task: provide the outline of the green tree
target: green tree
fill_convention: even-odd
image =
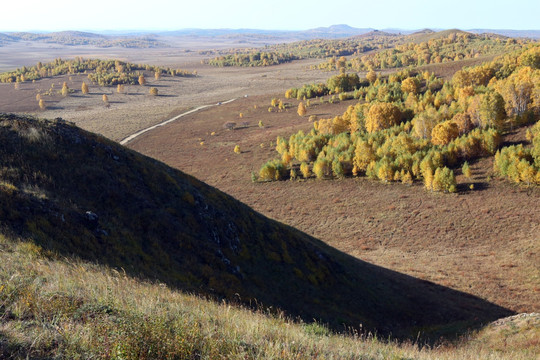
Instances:
[[[433,191],[437,191],[448,192],[452,193],[457,191],[457,186],[455,178],[453,171],[446,167],[443,168],[437,168],[434,175],[433,179],[432,186]]]
[[[465,161],[462,167],[462,174],[467,178],[471,178],[472,174],[471,175],[471,170],[468,162],[466,161]]]
[[[494,127],[498,129],[502,128],[503,122],[506,116],[504,99],[499,93],[495,92],[487,92],[482,98],[479,109],[479,114],[482,126]]]
[[[338,159],[335,159],[332,163],[332,170],[333,174],[336,178],[341,179],[345,177],[345,173],[343,167],[341,163]]]

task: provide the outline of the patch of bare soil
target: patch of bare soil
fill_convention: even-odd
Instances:
[[[540,226],[540,189],[519,187],[493,177],[491,159],[483,159],[471,164],[473,179],[458,178],[462,191],[456,195],[429,193],[418,183],[411,186],[381,183],[362,178],[322,181],[314,179],[265,183],[251,183],[250,172],[257,171],[264,162],[278,155],[274,149],[276,136],[288,136],[300,129],[308,132],[312,125],[306,120],[311,113],[325,118],[340,113],[355,101],[332,104],[313,103],[305,118],[296,114],[297,100],[289,101],[290,107],[285,113],[267,112],[272,95],[240,99],[230,104],[207,109],[140,136],[127,146],[183,170],[239,199],[265,215],[302,230],[345,252],[372,263],[475,295],[518,312],[540,311]],[[222,126],[226,121],[248,122],[247,126],[234,130],[225,130]],[[242,154],[233,153],[235,145],[241,146]],[[263,129],[257,125],[260,120],[265,124]],[[474,184],[474,190],[469,190],[469,184]]]

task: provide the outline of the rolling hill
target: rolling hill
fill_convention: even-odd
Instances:
[[[46,251],[68,258],[77,258],[124,270],[127,274],[164,283],[173,288],[218,299],[226,299],[254,307],[270,307],[284,310],[291,318],[299,317],[306,321],[318,320],[339,331],[353,327],[401,338],[438,339],[441,335],[452,336],[513,313],[473,296],[366,263],[340,252],[301,232],[265,217],[224,193],[164,164],[125,148],[105,138],[82,130],[60,119],[49,121],[4,114],[0,116],[0,229],[5,234],[29,238]]]

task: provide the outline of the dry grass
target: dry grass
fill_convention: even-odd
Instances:
[[[124,54],[119,59],[132,59],[135,55],[142,62],[148,61],[153,65],[163,65],[197,72],[199,76],[191,78],[179,78],[163,77],[157,81],[149,72],[146,86],[126,85],[124,94],[118,94],[115,87],[102,87],[90,84],[87,77],[83,75],[59,76],[20,84],[18,90],[14,90],[14,84],[0,84],[0,112],[28,113],[42,117],[53,118],[59,117],[75,123],[81,128],[104,135],[111,139],[118,141],[140,130],[169,119],[193,107],[221,102],[246,95],[251,96],[283,91],[287,88],[301,85],[308,82],[325,82],[329,73],[308,70],[309,65],[316,63],[318,59],[309,59],[263,68],[219,68],[200,64],[200,57],[194,53],[186,53],[176,50],[174,55],[168,54],[166,58],[174,64],[159,62],[160,53],[150,60],[151,54],[155,54],[156,50],[147,49],[138,54],[132,51]],[[48,110],[41,111],[35,98],[37,93],[49,90],[54,83],[54,91],[60,90],[64,81],[76,92],[65,98],[57,94],[52,96],[43,96]],[[85,95],[80,92],[83,80],[89,85],[89,94]],[[160,95],[156,97],[148,95],[149,87],[157,87]],[[105,107],[102,100],[102,94],[107,94],[110,107]],[[114,58],[114,53],[102,55],[103,58]],[[5,50],[0,47],[0,54]]]
[[[481,337],[474,335],[456,345],[446,345],[431,349],[411,344],[400,344],[382,341],[370,336],[334,335],[321,325],[297,323],[278,315],[271,315],[264,309],[254,312],[225,303],[216,303],[168,289],[165,285],[139,282],[122,273],[99,266],[78,261],[56,259],[32,243],[8,240],[5,236],[0,236],[0,299],[2,324],[0,328],[0,358],[87,358],[126,359],[157,358],[300,359],[479,359],[531,359],[539,348],[534,339],[538,334],[538,317],[531,317],[524,323],[513,322],[513,332],[493,330],[497,325],[487,328]],[[499,346],[503,339],[507,342],[517,343],[529,338],[526,347]]]
[[[187,172],[234,196],[265,215],[297,228],[365,261],[475,295],[518,312],[540,312],[540,237],[539,191],[515,186],[493,178],[491,160],[480,160],[471,166],[475,190],[449,196],[427,194],[420,186],[386,185],[362,179],[346,179],[342,181],[292,181],[261,184],[252,184],[248,174],[276,154],[271,144],[278,135],[287,136],[299,129],[308,130],[312,125],[292,111],[271,114],[267,111],[272,95],[283,98],[281,90],[314,81],[316,77],[327,78],[330,74],[302,71],[306,63],[295,63],[264,69],[198,69],[202,77],[189,84],[170,84],[171,95],[181,93],[181,97],[162,97],[157,105],[154,98],[134,95],[123,103],[119,101],[106,110],[99,101],[89,105],[85,99],[74,96],[60,101],[55,109],[46,111],[45,116],[61,116],[85,128],[118,140],[138,128],[159,122],[192,106],[220,101],[245,94],[264,94],[198,113],[145,135],[130,144],[133,148]],[[415,346],[384,344],[378,341],[338,336],[317,336],[312,333],[326,332],[317,326],[314,330],[287,320],[209,302],[175,292],[158,285],[143,284],[105,269],[82,263],[64,263],[30,256],[27,251],[3,250],[1,267],[3,286],[15,278],[14,287],[25,285],[17,279],[27,279],[38,299],[49,292],[80,294],[88,304],[101,304],[111,301],[116,309],[129,310],[134,326],[143,326],[136,319],[153,316],[159,319],[177,318],[190,320],[187,332],[196,326],[214,343],[206,345],[204,337],[193,337],[193,345],[205,343],[195,350],[209,358],[220,349],[234,349],[224,357],[297,358],[318,356],[322,358],[437,358],[441,359],[514,358],[531,359],[538,355],[538,322],[526,325],[528,330],[508,331],[507,327],[488,328],[459,347],[442,347],[435,350],[418,350]],[[90,349],[91,328],[74,320],[65,323],[64,339],[57,334],[58,319],[51,322],[29,321],[23,317],[4,322],[0,331],[1,346],[18,343],[23,351],[47,351],[47,346],[69,341],[72,356],[77,357],[81,348]],[[315,106],[307,113],[327,117],[342,113],[348,102]],[[239,111],[251,125],[241,130],[228,131],[221,129],[225,121],[237,121]],[[32,84],[23,84],[17,94],[27,94],[20,106],[37,106]],[[12,85],[0,84],[0,94],[14,94]],[[453,70],[429,68],[435,72],[448,77]],[[239,144],[243,153],[237,156],[233,152],[234,144]],[[218,343],[219,335],[228,340]],[[256,126],[261,119],[265,128]]]
[[[251,183],[250,172],[258,171],[261,164],[278,155],[274,149],[277,135],[286,137],[299,130],[308,131],[313,125],[293,111],[297,101],[289,101],[292,106],[287,112],[269,114],[267,110],[272,95],[238,100],[233,103],[209,109],[144,135],[128,145],[134,149],[182,170],[222,190],[267,216],[288,224],[320,239],[342,251],[377,265],[475,295],[517,312],[540,312],[540,273],[537,265],[540,261],[540,232],[539,189],[518,187],[493,177],[491,158],[471,162],[472,180],[458,175],[458,180],[466,190],[473,183],[475,191],[465,190],[458,195],[429,194],[421,185],[384,184],[364,179],[348,179],[337,181],[318,181],[314,179],[257,184]],[[307,113],[327,117],[341,112],[354,101],[320,105],[316,100]],[[231,131],[221,130],[221,124],[234,119],[238,112],[244,112],[244,118],[253,125],[247,128]],[[243,149],[241,156],[231,156],[235,143]],[[509,135],[508,140],[518,141],[524,133]],[[255,126],[260,119],[266,128]],[[206,142],[203,148],[199,144],[200,137]],[[215,136],[208,135],[215,130]]]

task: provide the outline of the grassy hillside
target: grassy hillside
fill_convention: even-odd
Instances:
[[[472,333],[454,345],[439,346],[432,349],[411,344],[385,343],[371,336],[337,335],[320,325],[295,322],[280,315],[273,315],[262,309],[254,312],[239,307],[216,303],[175,291],[161,284],[152,284],[138,281],[120,272],[80,261],[56,259],[32,242],[19,241],[0,235],[0,358],[5,359],[196,359],[200,358],[255,359],[529,359],[534,358],[538,350],[540,318],[539,314],[523,315],[494,322],[478,333]]]
[[[466,294],[368,264],[346,255],[301,232],[268,219],[221,192],[193,178],[99,136],[86,132],[60,120],[50,121],[0,115],[0,220],[4,232],[30,238],[47,253],[93,261],[125,271],[129,275],[155,280],[182,290],[241,302],[248,305],[283,309],[288,315],[310,321],[316,319],[337,330],[353,326],[401,338],[421,336],[431,340],[443,335],[452,336],[490,321],[511,314],[507,310]]]

